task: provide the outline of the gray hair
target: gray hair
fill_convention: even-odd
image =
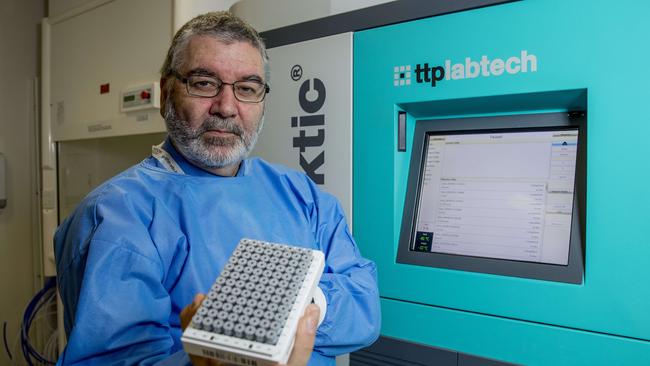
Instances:
[[[255,29],[243,20],[226,11],[211,12],[197,16],[185,24],[176,32],[166,56],[164,63],[161,69],[161,78],[167,78],[183,64],[185,56],[185,49],[190,39],[195,36],[211,36],[216,38],[222,42],[229,44],[236,42],[248,42],[259,51],[264,65],[266,83],[269,79],[269,72],[268,57],[264,42]],[[172,85],[168,81],[167,85]]]

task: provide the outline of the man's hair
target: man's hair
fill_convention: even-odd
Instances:
[[[262,58],[265,70],[265,76],[267,83],[269,78],[269,73],[268,58],[265,45],[263,41],[255,29],[241,19],[226,11],[211,12],[197,16],[181,27],[176,33],[173,39],[161,70],[161,77],[167,78],[183,64],[185,55],[184,51],[190,39],[195,36],[211,36],[227,44],[231,44],[235,42],[248,42],[259,51]]]

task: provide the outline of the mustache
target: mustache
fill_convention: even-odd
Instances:
[[[231,120],[227,119],[223,119],[216,117],[208,118],[194,131],[192,138],[197,138],[204,133],[208,131],[214,130],[218,130],[234,134],[241,138],[244,133],[243,128],[236,123]]]

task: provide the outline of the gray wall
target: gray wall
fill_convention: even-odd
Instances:
[[[0,210],[0,322],[8,321],[7,334],[11,343],[15,340],[23,309],[37,289],[35,271],[40,271],[38,244],[38,227],[37,223],[38,211],[36,191],[37,187],[36,145],[37,119],[34,107],[35,102],[33,81],[39,70],[40,29],[39,23],[44,14],[46,6],[46,0],[1,0],[0,5],[0,153],[4,153],[7,164],[7,207]],[[5,352],[0,350],[0,365],[10,364]]]

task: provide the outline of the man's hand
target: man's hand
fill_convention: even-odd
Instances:
[[[205,294],[197,294],[191,304],[187,306],[181,311],[180,316],[180,320],[182,331],[191,323],[192,318],[199,308],[202,302],[205,298]],[[191,362],[193,366],[225,366],[225,364],[219,361],[212,359],[197,356],[190,354],[188,354]]]
[[[318,306],[314,304],[309,304],[306,309],[304,314],[301,318],[298,323],[294,345],[288,361],[287,366],[305,366],[310,358],[313,348],[315,339],[316,331],[318,325],[320,310]]]
[[[287,365],[277,365],[280,366],[305,366],[307,363],[312,353],[319,316],[319,310],[318,306],[314,304],[310,304],[306,309],[298,324],[294,345],[289,359]],[[184,330],[190,323],[193,316],[196,312],[205,298],[205,294],[197,294],[191,304],[187,306],[181,311],[180,316],[181,328]],[[225,366],[225,364],[216,360],[190,355],[189,356],[191,361],[194,366]]]
[[[198,293],[195,297],[192,303],[188,305],[181,311],[180,316],[180,320],[182,331],[191,323],[192,318],[197,311],[205,297],[205,294]]]

